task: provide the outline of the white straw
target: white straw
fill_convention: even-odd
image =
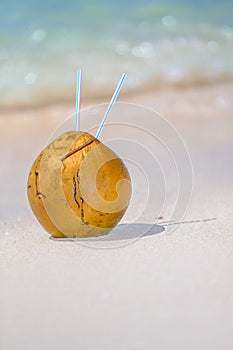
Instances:
[[[82,72],[80,68],[77,72],[76,92],[76,110],[75,127],[75,131],[81,130],[80,129],[80,106],[81,92],[81,88]]]
[[[108,108],[102,121],[99,127],[95,137],[98,139],[101,133],[106,122],[113,105],[115,102],[117,98],[123,83],[126,77],[126,73],[123,73],[123,74],[118,84],[110,102]]]

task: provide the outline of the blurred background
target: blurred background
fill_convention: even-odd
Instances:
[[[232,18],[233,4],[232,0],[167,0],[163,1],[117,0],[50,0],[46,1],[30,0],[9,1],[0,0],[0,108],[10,108],[69,102],[74,100],[75,78],[75,70],[79,67],[83,68],[85,76],[83,88],[83,99],[102,98],[110,94],[120,75],[124,70],[129,74],[125,87],[125,93],[141,93],[152,89],[159,89],[169,86],[189,86],[227,81],[233,78],[233,62],[232,58],[233,40]]]

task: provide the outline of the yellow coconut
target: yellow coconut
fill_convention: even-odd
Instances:
[[[73,131],[75,132],[68,132],[60,136],[43,150],[39,155],[33,165],[29,175],[28,184],[28,200],[35,215],[43,227],[54,237],[86,237],[102,235],[107,233],[120,221],[126,210],[129,204],[131,193],[131,180],[127,169],[124,163],[113,151],[103,144],[93,136],[88,133]]]

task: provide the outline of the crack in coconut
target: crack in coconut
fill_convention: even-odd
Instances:
[[[61,159],[62,162],[69,157],[78,152],[95,141],[97,139],[93,138],[89,140],[82,145],[75,149],[70,152],[63,157]]]
[[[81,217],[82,225],[88,225],[88,222],[85,221],[84,216],[84,211],[83,204],[84,206],[84,201],[83,197],[79,195],[79,196],[81,203]],[[80,194],[80,180],[79,171],[78,169],[77,176],[78,186],[79,192]]]
[[[36,195],[39,199],[46,198],[46,196],[42,193],[38,191],[38,178],[39,174],[36,170],[35,172],[35,183],[36,191]]]
[[[73,185],[74,199],[75,203],[79,206],[77,207],[80,208],[80,205],[77,199],[77,194],[76,181],[74,176],[73,178]]]
[[[84,201],[83,197],[79,195],[81,206],[80,204],[77,199],[77,186],[78,184],[78,193],[80,193],[80,180],[79,171],[78,169],[76,177],[77,179],[77,184],[75,177],[73,177],[73,187],[74,201],[78,206],[79,209],[81,207],[81,219],[82,225],[88,225],[88,221],[87,223],[84,218],[85,215],[83,205],[84,207]],[[91,144],[97,139],[93,138],[89,140],[82,145],[68,153],[63,157],[61,159],[62,162],[64,167],[66,167],[64,163],[63,164],[64,160],[65,160],[76,153],[80,151]]]

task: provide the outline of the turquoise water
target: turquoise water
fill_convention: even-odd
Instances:
[[[56,102],[74,101],[75,91],[75,70],[80,67],[83,69],[83,96],[87,98],[96,98],[109,95],[124,71],[129,74],[124,88],[125,93],[142,91],[167,86],[182,86],[212,83],[232,79],[233,75],[232,53],[233,49],[233,32],[232,21],[233,5],[232,1],[170,1],[158,1],[102,0],[50,1],[0,1],[0,107],[30,106]]]

